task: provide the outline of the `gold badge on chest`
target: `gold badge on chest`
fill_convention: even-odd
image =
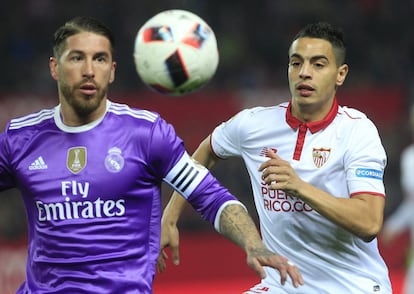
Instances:
[[[67,167],[73,174],[77,174],[82,170],[85,168],[87,160],[87,151],[86,147],[73,147],[69,149],[68,148],[67,157]]]

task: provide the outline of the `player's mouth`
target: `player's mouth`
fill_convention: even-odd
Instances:
[[[83,93],[85,95],[90,96],[94,95],[97,91],[97,87],[92,83],[84,83],[86,84],[82,84],[79,88],[82,94]]]
[[[313,87],[307,84],[304,84],[302,83],[296,86],[296,90],[299,92],[300,96],[307,97],[311,96],[315,90]]]

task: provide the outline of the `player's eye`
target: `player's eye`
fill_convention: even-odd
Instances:
[[[326,63],[324,62],[316,62],[312,65],[317,69],[321,69],[325,67],[326,65]]]
[[[104,54],[99,54],[101,55],[97,55],[94,59],[96,62],[100,63],[104,63],[108,62],[108,58],[109,58],[108,56]]]
[[[101,62],[105,62],[106,60],[106,58],[101,56],[101,57],[96,58],[96,61]]]
[[[70,55],[70,60],[74,62],[77,62],[83,60],[83,57],[80,55],[72,55],[71,57]]]
[[[301,64],[301,62],[297,61],[290,61],[289,66],[294,67],[299,67]]]

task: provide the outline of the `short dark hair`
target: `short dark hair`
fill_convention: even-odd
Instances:
[[[309,38],[316,38],[325,40],[331,43],[334,50],[334,52],[338,66],[345,63],[346,53],[346,45],[344,39],[344,34],[342,29],[331,24],[326,22],[315,22],[317,23],[308,24],[297,33],[293,40],[294,41],[300,38],[308,37]]]
[[[115,43],[114,36],[110,29],[105,25],[101,22],[93,18],[89,17],[78,16],[68,21],[62,26],[57,29],[54,34],[53,45],[53,53],[57,58],[61,54],[65,45],[67,38],[73,35],[77,34],[81,32],[91,32],[105,37],[109,40],[111,47],[111,52],[114,56],[115,47]]]

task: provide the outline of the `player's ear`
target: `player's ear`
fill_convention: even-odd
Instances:
[[[50,57],[49,60],[49,67],[51,75],[55,80],[58,80],[58,72],[57,67],[58,65],[56,57]]]
[[[337,75],[336,86],[341,86],[344,82],[345,80],[349,69],[347,64],[343,64],[338,68]]]
[[[112,62],[112,66],[110,76],[109,83],[112,83],[115,79],[115,72],[117,64],[116,62]]]

